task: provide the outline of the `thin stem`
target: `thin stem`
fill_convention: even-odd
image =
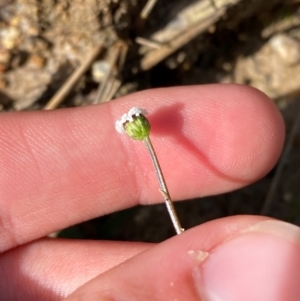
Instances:
[[[148,0],[140,15],[142,19],[146,19],[150,13],[157,1],[158,0]]]
[[[148,137],[143,140],[146,147],[150,155],[152,162],[154,166],[157,177],[159,182],[160,190],[160,191],[164,198],[166,206],[175,229],[177,234],[181,234],[184,230],[181,225],[179,219],[172,201],[168,190],[166,184],[165,180],[163,176],[162,171],[160,166],[155,152],[153,146],[149,137]]]
[[[50,110],[54,109],[60,104],[73,88],[74,86],[79,80],[82,76],[90,67],[90,66],[100,53],[102,51],[103,47],[102,45],[97,45],[92,51],[86,58],[79,67],[75,70],[61,87],[49,101],[44,108],[46,110]]]

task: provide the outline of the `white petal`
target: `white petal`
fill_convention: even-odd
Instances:
[[[147,111],[144,109],[136,107],[134,107],[130,109],[128,113],[128,115],[131,119],[133,116],[146,115],[147,115]]]
[[[130,109],[128,113],[126,113],[122,116],[120,120],[117,121],[115,126],[116,130],[120,133],[125,133],[124,126],[125,123],[128,122],[133,122],[133,118],[134,116],[145,115],[147,114],[147,111],[144,109],[136,107],[134,107]]]
[[[118,132],[120,133],[124,133],[125,131],[123,126],[124,124],[121,120],[117,120],[119,121],[116,121],[115,127]]]

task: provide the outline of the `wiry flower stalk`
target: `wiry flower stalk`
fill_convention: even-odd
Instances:
[[[184,230],[181,226],[180,222],[175,209],[168,190],[161,168],[149,136],[151,127],[149,121],[145,116],[147,111],[134,107],[126,114],[124,114],[120,120],[116,122],[116,128],[118,132],[123,133],[127,133],[130,137],[134,139],[143,141],[150,155],[159,183],[160,189],[159,189],[164,199],[174,227],[177,234],[181,234]]]

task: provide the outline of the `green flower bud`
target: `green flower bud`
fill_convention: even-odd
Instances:
[[[138,115],[140,116],[135,116],[133,117],[133,121],[128,121],[123,125],[124,127],[125,132],[132,138],[136,140],[143,140],[148,137],[149,137],[151,127],[149,122],[147,118],[143,115]]]
[[[116,130],[120,133],[125,133],[125,132],[132,138],[136,140],[143,140],[148,137],[149,137],[150,129],[150,124],[148,120],[145,116],[147,114],[146,110],[136,107],[134,107],[129,110],[129,112],[124,114],[120,120],[116,121],[116,125],[115,126]]]

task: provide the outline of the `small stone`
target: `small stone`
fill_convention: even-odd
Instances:
[[[102,60],[100,61],[96,61],[92,66],[92,76],[94,81],[98,83],[101,83],[106,75],[109,71],[110,66],[109,66],[108,62]]]
[[[19,39],[20,33],[17,28],[13,27],[8,27],[4,29],[1,29],[0,32],[0,39],[4,48],[9,50],[15,48],[16,44],[17,44]]]
[[[32,54],[34,55],[31,55],[28,61],[28,65],[36,68],[43,68],[45,66],[46,60],[43,56],[36,54]]]
[[[300,43],[294,39],[286,35],[282,34],[278,34],[271,38],[269,43],[273,51],[277,53],[286,65],[293,65],[299,62],[300,60]]]
[[[18,16],[13,16],[10,20],[10,25],[11,25],[15,27],[19,25],[20,21],[20,17]]]

